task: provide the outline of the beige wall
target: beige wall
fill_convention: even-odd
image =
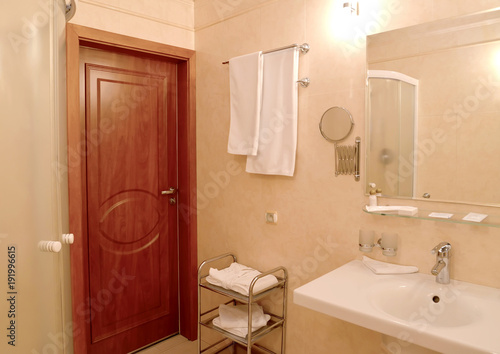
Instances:
[[[416,265],[425,273],[429,273],[435,259],[428,251],[439,242],[445,240],[452,243],[454,250],[451,269],[453,278],[500,288],[500,257],[489,248],[498,242],[500,229],[420,220],[392,218],[365,214],[360,208],[368,202],[363,192],[364,181],[355,182],[352,176],[334,177],[333,146],[321,137],[317,126],[322,113],[331,106],[344,106],[350,110],[356,123],[354,131],[348,139],[352,143],[358,134],[364,142],[364,108],[365,52],[364,35],[495,7],[499,1],[436,0],[362,1],[360,17],[346,19],[338,14],[342,1],[322,0],[256,0],[252,1],[226,0],[197,0],[195,4],[197,67],[197,131],[199,208],[198,212],[199,260],[230,251],[235,252],[241,262],[262,269],[284,264],[290,271],[290,295],[294,288],[361,256],[357,248],[359,228],[373,229],[378,234],[387,230],[394,230],[400,234],[400,250],[395,258],[386,258],[378,250],[370,256],[395,263]],[[229,108],[228,67],[220,63],[236,55],[307,41],[311,47],[310,53],[301,56],[299,76],[312,79],[309,88],[299,88],[299,124],[296,172],[293,178],[253,175],[244,172],[246,159],[226,153],[229,124]],[[290,354],[315,353],[378,353],[380,336],[376,333],[295,305],[290,297],[287,347]],[[265,210],[277,210],[278,225],[269,225],[264,222]],[[480,209],[459,205],[424,204],[429,208],[449,208],[476,211]],[[496,210],[482,209],[488,214]]]
[[[190,49],[194,49],[194,0],[164,0],[160,1],[152,0],[76,0],[77,11],[75,15],[70,22],[81,25],[134,37]]]

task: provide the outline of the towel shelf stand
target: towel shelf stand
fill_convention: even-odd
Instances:
[[[288,274],[286,268],[280,266],[257,275],[252,281],[250,287],[248,296],[211,284],[206,281],[207,273],[206,266],[211,265],[220,265],[222,260],[227,264],[227,259],[231,259],[232,262],[236,262],[236,256],[230,253],[229,253],[203,261],[198,268],[198,354],[204,353],[218,353],[227,348],[237,346],[246,347],[247,354],[251,353],[253,348],[259,349],[260,352],[271,353],[275,352],[255,342],[261,338],[281,328],[281,354],[285,354],[286,324],[287,298]],[[218,314],[218,306],[206,310],[202,310],[202,290],[212,292],[230,299],[225,304],[234,303],[247,304],[250,317],[251,304],[262,300],[265,301],[266,297],[278,291],[282,291],[282,304],[281,315],[274,314],[269,311],[277,307],[273,298],[272,309],[266,309],[271,318],[267,325],[255,331],[248,331],[247,337],[240,337],[233,334],[213,325],[212,321]],[[202,349],[202,328],[208,328],[222,334],[223,339],[209,345]],[[278,278],[278,283],[265,289],[260,290],[257,294],[253,292],[254,286],[258,279],[270,274],[274,274]]]

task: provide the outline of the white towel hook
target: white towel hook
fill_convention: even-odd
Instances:
[[[50,252],[57,253],[61,250],[62,246],[61,242],[57,241],[41,241],[38,243],[38,247],[40,251],[45,252]]]

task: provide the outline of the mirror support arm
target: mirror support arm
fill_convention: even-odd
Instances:
[[[361,138],[357,136],[355,140],[355,145],[338,145],[335,142],[335,176],[342,175],[354,175],[355,181],[360,181],[360,148]]]

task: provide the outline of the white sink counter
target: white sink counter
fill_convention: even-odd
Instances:
[[[305,307],[375,331],[444,353],[462,354],[485,353],[500,353],[500,289],[493,288],[452,280],[450,285],[436,284],[434,276],[419,273],[398,275],[376,275],[360,261],[354,260],[294,290],[293,302]]]

